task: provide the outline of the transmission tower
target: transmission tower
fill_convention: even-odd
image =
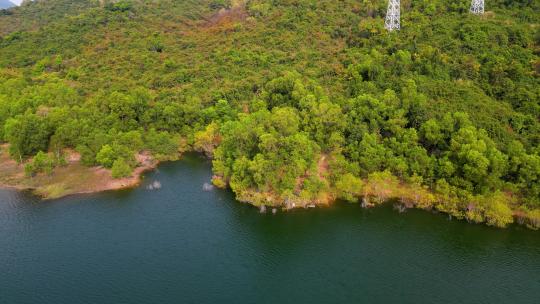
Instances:
[[[385,20],[385,28],[390,31],[397,30],[401,29],[400,28],[400,0],[389,0],[387,12]]]
[[[484,0],[472,0],[470,10],[470,12],[476,15],[479,15],[484,13]]]

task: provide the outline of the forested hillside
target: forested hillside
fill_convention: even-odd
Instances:
[[[24,164],[28,175],[54,174],[54,168],[63,164],[64,150],[78,150],[83,165],[112,168],[114,177],[126,176],[138,165],[135,154],[148,150],[156,159],[174,159],[180,151],[195,150],[213,157],[215,185],[232,188],[239,199],[258,205],[293,206],[330,203],[338,198],[371,206],[393,198],[403,206],[439,210],[470,221],[502,226],[516,221],[540,228],[540,1],[486,0],[486,13],[480,17],[469,13],[469,0],[402,0],[402,30],[391,32],[384,30],[385,1],[332,0],[173,0],[137,1],[40,0],[0,12],[0,136],[13,159]]]

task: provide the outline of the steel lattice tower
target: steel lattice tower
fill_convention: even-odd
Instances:
[[[385,28],[390,31],[395,30],[399,30],[400,28],[400,0],[389,0],[387,12],[385,20]]]
[[[470,12],[474,14],[479,15],[484,13],[484,0],[472,0],[470,10]]]

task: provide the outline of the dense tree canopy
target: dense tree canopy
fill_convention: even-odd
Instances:
[[[402,30],[389,33],[383,27],[386,2],[315,0],[89,1],[46,0],[33,2],[0,13],[0,140],[10,144],[10,155],[20,163],[36,155],[38,168],[46,167],[43,153],[74,149],[81,153],[83,164],[110,167],[116,177],[125,177],[137,165],[135,154],[145,149],[160,159],[172,158],[182,149],[191,148],[214,157],[215,184],[229,185],[239,198],[257,204],[283,205],[344,199],[370,205],[388,198],[399,198],[403,204],[437,209],[478,222],[502,227],[513,221],[513,215],[527,214],[530,226],[539,224],[540,192],[540,3],[536,1],[488,1],[483,17],[468,14],[469,1],[402,1]]]

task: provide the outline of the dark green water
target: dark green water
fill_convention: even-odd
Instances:
[[[165,164],[145,178],[145,184],[138,189],[67,198],[51,202],[42,202],[27,194],[0,190],[0,303],[70,303],[398,303],[540,303],[540,233],[517,227],[502,230],[450,220],[443,216],[415,210],[400,214],[387,207],[364,210],[355,205],[339,204],[330,208],[261,215],[256,209],[236,202],[228,191],[202,191],[203,184],[210,180],[210,164],[193,155],[180,162]],[[163,184],[162,189],[151,191],[144,186],[157,179]]]

